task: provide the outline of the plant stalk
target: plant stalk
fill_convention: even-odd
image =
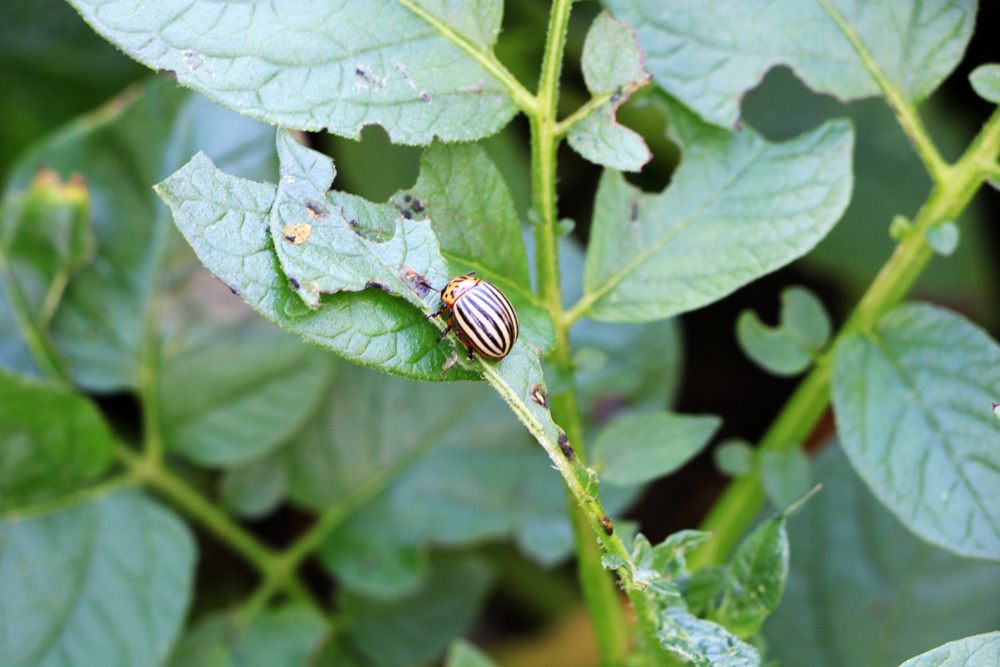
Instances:
[[[780,451],[800,447],[829,406],[832,361],[837,342],[849,335],[870,329],[886,312],[899,303],[910,290],[934,254],[926,239],[926,231],[943,222],[956,221],[988,174],[988,166],[995,162],[1000,151],[1000,110],[996,110],[960,160],[944,172],[948,176],[935,186],[919,212],[910,231],[899,243],[829,347],[818,359],[814,368],[801,383],[759,443],[758,451]],[[693,553],[689,562],[693,569],[723,562],[760,511],[765,499],[759,476],[755,470],[746,476],[730,484],[702,524],[702,529],[713,533],[708,541]]]
[[[556,153],[558,148],[557,111],[560,75],[572,0],[553,0],[535,110],[529,112],[531,140],[532,200],[537,216],[535,232],[539,297],[545,304],[555,324],[556,340],[550,359],[566,377],[572,377],[572,361],[567,328],[561,325],[564,310],[559,277],[556,190]],[[603,568],[601,548],[594,536],[592,521],[580,506],[583,493],[574,493],[571,485],[568,502],[575,543],[581,589],[593,622],[603,665],[621,664],[629,650],[629,636],[620,596],[609,573]],[[582,429],[575,393],[571,387],[550,397],[553,416],[562,426],[575,448],[576,456],[585,456]],[[559,452],[550,452],[558,457],[563,455]]]

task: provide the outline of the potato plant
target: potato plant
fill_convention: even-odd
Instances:
[[[997,325],[996,267],[973,196],[1000,183],[1000,65],[966,61],[973,34],[995,30],[975,0],[579,1],[346,0],[342,2],[202,0],[17,0],[0,12],[8,86],[0,260],[0,666],[29,667],[523,665],[1000,665],[1000,348],[986,328]],[[708,411],[676,410],[685,348],[694,355],[719,341],[790,384],[761,435],[726,426],[739,407],[720,399]],[[520,336],[495,359],[470,353],[435,313],[449,279],[473,271],[505,294],[517,312]],[[731,299],[793,263],[838,284],[844,309],[800,284],[767,292],[779,318],[745,309],[717,340],[681,339],[678,317]],[[729,482],[698,525],[668,532],[634,520],[633,507],[672,517],[679,508],[642,498],[704,461],[709,450]],[[593,651],[572,640],[515,647],[497,608],[548,621],[564,617],[580,600]],[[931,96],[961,66],[987,115],[963,138],[959,117]],[[575,169],[599,170],[595,188],[564,177]]]

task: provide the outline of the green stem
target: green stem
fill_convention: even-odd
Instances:
[[[652,79],[648,79],[622,87],[617,91],[595,95],[589,100],[564,119],[555,124],[553,131],[557,139],[564,137],[575,124],[581,121],[605,104],[609,102],[617,96],[624,99],[647,84]]]
[[[847,336],[873,327],[883,314],[900,302],[914,284],[933,255],[933,251],[926,241],[926,231],[943,222],[956,220],[986,178],[986,166],[994,163],[1000,150],[1000,109],[994,113],[958,163],[946,169],[947,178],[936,185],[916,217],[913,228],[899,244],[859,302],[830,347],[818,359],[815,367],[801,383],[759,444],[758,451],[779,451],[801,446],[829,405],[832,358],[837,342]],[[713,535],[691,558],[692,568],[723,562],[760,511],[765,498],[757,472],[734,482],[728,487],[703,523],[703,528]]]
[[[164,495],[211,533],[229,545],[264,576],[279,564],[277,555],[237,524],[225,513],[181,479],[159,465],[123,446],[118,446],[117,453],[119,458],[132,474]]]
[[[556,130],[559,83],[572,0],[555,0],[551,9],[537,97],[537,109],[529,113],[531,132],[532,197],[538,220],[535,230],[539,295],[556,324],[556,341],[550,360],[569,378],[573,372],[567,328],[561,326],[563,307],[559,277],[556,190],[556,156],[559,140]],[[609,574],[603,567],[600,547],[594,539],[593,530],[602,531],[600,521],[606,518],[600,503],[585,491],[584,464],[578,459],[571,467],[557,445],[542,439],[543,444],[570,487],[569,512],[573,526],[581,589],[592,618],[603,665],[621,664],[628,652],[628,630],[618,593]],[[575,393],[570,389],[551,397],[553,417],[563,426],[579,457],[584,453],[582,431]],[[609,535],[606,542],[615,542],[613,549],[621,552],[628,560],[628,553],[616,535]]]
[[[50,379],[61,384],[68,383],[68,370],[63,359],[39,324],[31,315],[27,300],[17,283],[4,249],[0,246],[0,273],[6,286],[15,319],[22,337],[43,374]]]
[[[377,474],[369,478],[335,504],[324,510],[315,523],[292,544],[277,556],[277,567],[272,568],[245,605],[243,612],[244,619],[249,620],[262,610],[275,594],[296,581],[296,574],[303,561],[321,547],[324,540],[347,519],[381,492],[389,483],[423,456],[438,443],[438,439],[429,433],[422,446],[414,448],[388,465],[381,468]],[[450,422],[442,421],[442,428]]]

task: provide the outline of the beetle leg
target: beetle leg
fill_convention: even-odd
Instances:
[[[472,347],[468,345],[467,350],[467,360],[471,363],[474,359],[474,351]]]
[[[448,333],[452,330],[452,324],[449,322],[445,329],[438,335],[437,341],[439,342],[446,337]]]
[[[426,319],[431,320],[441,316],[444,312],[444,308],[439,309],[439,310],[434,312],[429,315],[426,316]]]

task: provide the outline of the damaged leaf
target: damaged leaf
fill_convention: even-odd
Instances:
[[[603,96],[609,98],[589,115],[570,129],[567,139],[571,147],[588,160],[603,166],[624,171],[638,171],[650,160],[652,156],[642,137],[632,130],[619,124],[616,118],[617,110],[635,90],[645,85],[649,77],[644,68],[642,52],[631,29],[627,25],[612,18],[607,12],[603,12],[595,20],[585,40],[582,61],[584,78],[589,92],[596,97]]]

